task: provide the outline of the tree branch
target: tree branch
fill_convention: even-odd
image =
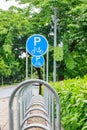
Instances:
[[[78,43],[76,40],[74,40],[71,45],[69,49],[70,52],[72,52],[75,48]]]

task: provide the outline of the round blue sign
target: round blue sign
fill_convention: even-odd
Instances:
[[[44,62],[44,57],[42,56],[33,56],[32,59],[32,65],[37,68],[39,68],[43,66],[45,61]]]
[[[43,36],[38,34],[34,34],[36,35],[31,35],[33,36],[29,37],[26,43],[26,48],[28,52],[29,53],[34,56],[39,56],[45,54],[48,49],[48,43],[47,39]]]

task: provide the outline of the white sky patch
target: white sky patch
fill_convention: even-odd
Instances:
[[[34,13],[39,13],[41,10],[42,9],[33,7],[31,11],[32,15]]]
[[[24,51],[20,56],[19,54],[19,58],[24,59],[26,57],[26,53]]]
[[[31,14],[29,17],[31,18],[33,15],[33,14],[38,13],[40,13],[41,9],[42,8],[36,8],[33,6],[30,12]]]
[[[24,8],[28,6],[28,4],[19,4],[19,2],[14,0],[10,0],[8,1],[4,0],[0,0],[0,9],[7,10],[8,10],[10,6],[15,6],[20,8]]]

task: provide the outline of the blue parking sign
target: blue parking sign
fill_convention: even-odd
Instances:
[[[43,66],[45,61],[44,62],[44,57],[42,56],[33,56],[32,59],[32,65],[37,68],[39,68]]]
[[[47,39],[43,36],[39,34],[35,34],[31,36],[30,36],[27,41],[26,44],[26,46],[27,52],[33,56],[38,56],[42,55],[46,53],[48,49],[48,43]]]

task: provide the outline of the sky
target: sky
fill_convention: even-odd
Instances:
[[[14,5],[18,7],[22,8],[26,7],[26,3],[24,6],[23,4],[21,5],[18,4],[18,1],[12,0],[7,1],[5,0],[0,0],[0,9],[7,10],[8,10],[9,7]]]

